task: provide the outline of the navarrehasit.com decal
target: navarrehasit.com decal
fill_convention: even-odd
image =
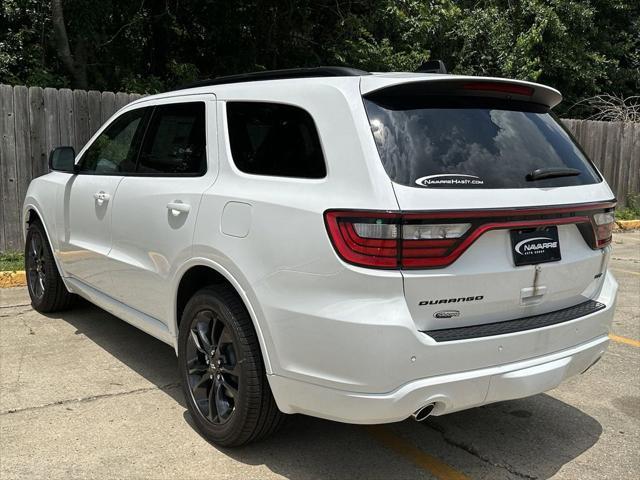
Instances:
[[[479,176],[464,174],[436,174],[434,175],[430,175],[418,178],[415,183],[421,186],[430,187],[448,187],[471,186],[480,186],[484,184],[484,182]]]

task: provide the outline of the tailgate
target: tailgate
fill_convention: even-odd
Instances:
[[[403,271],[406,300],[419,330],[435,330],[521,318],[574,306],[597,295],[604,276],[613,220],[613,195],[603,179],[558,120],[548,110],[560,99],[547,87],[519,82],[445,79],[441,81],[413,82],[365,92],[364,105],[382,164],[393,183],[399,209],[400,264]]]
[[[597,296],[603,280],[610,249],[592,248],[584,227],[591,228],[588,219],[592,212],[601,211],[601,205],[583,204],[569,213],[553,213],[554,208],[534,210],[545,211],[544,215],[522,214],[533,209],[513,209],[503,210],[504,215],[481,219],[466,217],[481,234],[468,233],[466,238],[477,237],[451,263],[440,268],[410,269],[403,270],[405,296],[417,328],[424,331],[459,327],[515,319],[550,312],[579,304]],[[514,248],[521,242],[513,243],[511,232],[531,231],[535,234],[527,245],[543,247],[550,242],[534,240],[545,236],[548,228],[557,229],[557,246],[560,258],[538,263],[535,258],[527,260],[529,264],[517,266]],[[442,220],[450,220],[451,210],[438,214]],[[400,192],[397,198],[404,211],[407,204]],[[454,221],[463,221],[462,216]]]

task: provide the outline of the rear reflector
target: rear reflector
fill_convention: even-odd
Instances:
[[[529,96],[533,95],[534,89],[528,86],[516,84],[497,82],[475,82],[471,83],[467,83],[463,85],[463,89],[467,90],[496,92],[516,94],[518,95]]]
[[[346,262],[363,267],[393,269],[416,269],[441,268],[451,264],[479,237],[488,230],[519,228],[538,228],[553,225],[576,224],[586,241],[593,249],[602,248],[610,243],[614,219],[613,210],[614,202],[544,208],[497,210],[445,211],[438,212],[408,213],[368,211],[332,210],[325,212],[325,221],[328,233],[336,252]]]

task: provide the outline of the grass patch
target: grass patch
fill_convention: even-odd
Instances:
[[[627,206],[623,208],[616,210],[615,215],[617,220],[633,220],[640,219],[640,195],[629,195],[627,199]]]
[[[640,209],[636,207],[637,208],[630,207],[626,207],[615,211],[615,215],[617,220],[633,220],[640,219]]]
[[[0,253],[0,271],[11,271],[24,270],[24,257],[23,253],[19,252],[7,252],[3,253]]]

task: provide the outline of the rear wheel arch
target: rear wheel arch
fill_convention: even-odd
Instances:
[[[198,291],[208,285],[226,285],[232,288],[240,299],[248,312],[258,339],[266,372],[268,374],[272,373],[271,365],[265,339],[254,309],[244,288],[223,266],[204,260],[192,264],[183,270],[179,276],[176,289],[174,315],[174,325],[176,338],[182,315],[189,299]]]

